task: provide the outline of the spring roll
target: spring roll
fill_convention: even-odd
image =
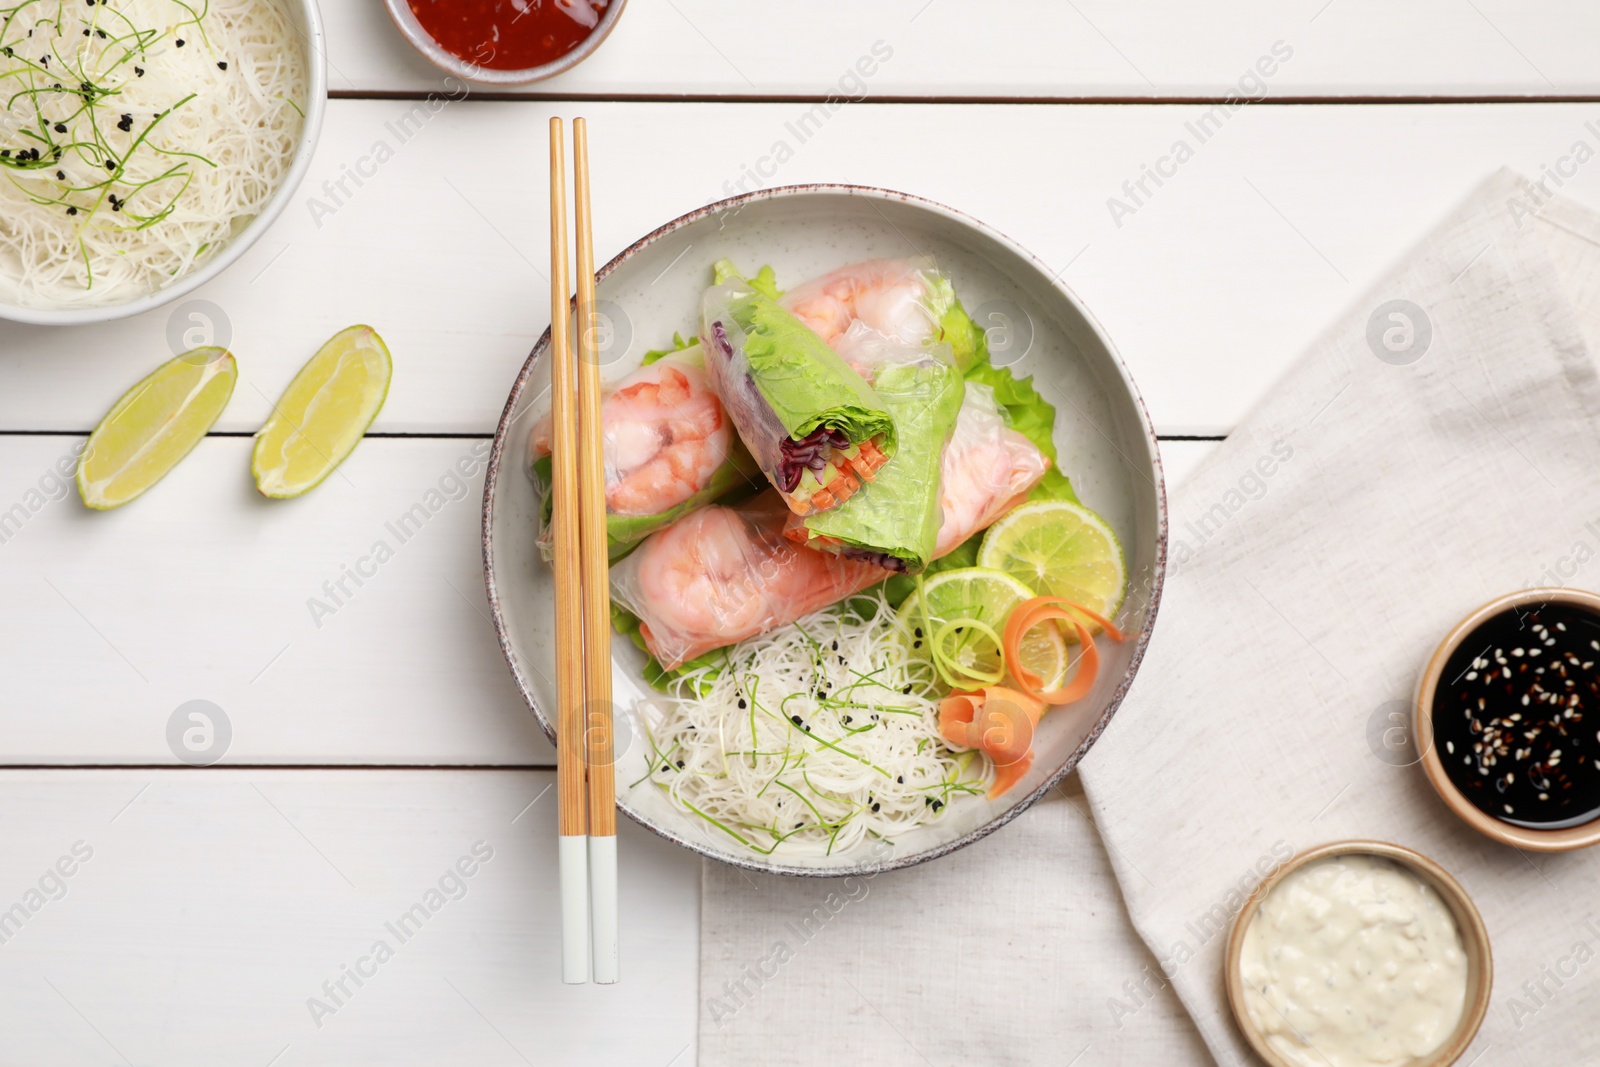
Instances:
[[[942,523],[934,550],[934,559],[948,554],[973,535],[985,529],[1023,501],[1050,468],[1050,461],[1029,438],[1009,427],[1003,410],[990,386],[969,380],[950,440],[944,452],[940,490]]]
[[[937,269],[930,257],[921,256],[904,259],[878,259],[849,264],[801,284],[783,295],[780,303],[827,342],[835,347],[857,321],[883,334],[915,346],[943,341],[950,345],[958,368],[964,372],[976,357],[979,338],[977,328],[963,308],[947,275]]]
[[[603,398],[601,409],[608,539],[613,560],[627,552],[634,544],[683,515],[740,488],[759,485],[760,475],[733,431],[722,403],[707,381],[701,345],[695,343],[659,358],[623,378]],[[547,559],[552,554],[551,424],[548,416],[535,425],[530,435],[531,473],[541,497],[539,546]]]
[[[873,477],[896,451],[897,436],[893,418],[875,391],[811,330],[722,261],[716,266],[717,283],[704,293],[700,328],[709,378],[744,444],[793,513],[804,516],[839,505]]]
[[[882,334],[857,319],[837,341],[837,351],[846,362],[872,384],[896,422],[897,452],[878,472],[875,479],[837,507],[806,517],[792,516],[785,531],[791,539],[812,548],[870,562],[895,572],[919,574],[932,558],[941,527],[941,461],[963,401],[963,379],[955,367],[948,343],[909,342]]]
[[[777,493],[768,492],[734,508],[715,504],[695,511],[647,539],[638,549],[610,568],[613,600],[640,620],[640,637],[664,670],[671,670],[709,651],[767,632],[882,581],[889,573],[874,565],[804,548],[783,536],[789,510]]]

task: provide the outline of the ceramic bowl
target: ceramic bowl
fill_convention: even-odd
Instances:
[[[570,51],[547,63],[529,68],[503,70],[486,67],[445,50],[420,23],[407,0],[384,0],[387,12],[399,32],[416,51],[438,68],[457,77],[484,85],[511,86],[528,84],[551,78],[572,68],[592,54],[609,34],[622,15],[627,0],[611,0],[594,29]]]
[[[1457,1062],[1473,1041],[1488,1010],[1493,983],[1493,963],[1489,937],[1478,909],[1458,882],[1434,861],[1415,851],[1396,844],[1369,840],[1351,840],[1326,844],[1299,853],[1263,880],[1236,917],[1226,950],[1224,976],[1229,1005],[1238,1026],[1249,1045],[1269,1067],[1297,1067],[1272,1048],[1251,1017],[1245,1001],[1241,962],[1245,932],[1255,917],[1263,900],[1291,873],[1317,860],[1338,855],[1367,855],[1386,859],[1408,869],[1438,893],[1454,917],[1468,961],[1467,990],[1462,1015],[1453,1033],[1429,1055],[1409,1062],[1405,1067],[1446,1067]]]
[[[297,36],[296,45],[305,49],[307,64],[307,98],[298,102],[304,117],[291,165],[280,185],[260,213],[248,222],[219,252],[196,269],[154,292],[114,304],[76,308],[55,309],[0,302],[0,319],[36,325],[84,325],[130,317],[164,305],[198,289],[220,275],[266,232],[292,199],[310,165],[321,130],[327,96],[327,64],[322,22],[316,0],[282,0]]]
[[[618,804],[629,816],[663,836],[704,855],[746,867],[793,874],[840,875],[902,867],[946,854],[992,832],[1031,805],[1073,769],[1105,728],[1134,678],[1155,619],[1166,553],[1166,511],[1156,438],[1134,385],[1101,328],[1047,266],[998,232],[955,210],[902,193],[854,186],[810,186],[769,189],[707,206],[668,223],[622,252],[599,272],[598,307],[631,342],[623,353],[620,340],[603,358],[603,377],[612,382],[638,367],[644,351],[696,332],[699,301],[716,259],[774,267],[781,282],[794,284],[853,260],[929,254],[952,278],[961,299],[1015,373],[1032,376],[1041,393],[1057,407],[1055,434],[1060,464],[1085,504],[1103,515],[1125,547],[1131,591],[1118,619],[1128,638],[1121,645],[1101,641],[1102,667],[1087,698],[1046,715],[1036,734],[1034,765],[1020,783],[995,801],[968,797],[949,808],[943,821],[898,837],[887,855],[862,849],[814,859],[760,856],[671,804],[646,777],[646,746],[636,725],[660,698],[641,678],[644,656],[623,638],[613,641]],[[533,540],[539,502],[527,473],[529,428],[548,408],[547,330],[512,386],[490,455],[483,513],[484,560],[488,593],[502,649],[522,696],[553,740],[553,579]]]
[[[1452,629],[1430,659],[1420,681],[1414,707],[1414,735],[1428,781],[1452,811],[1475,830],[1503,844],[1533,851],[1553,852],[1574,850],[1600,844],[1600,817],[1578,825],[1556,829],[1540,829],[1513,825],[1488,815],[1471,802],[1450,780],[1434,741],[1432,707],[1441,677],[1449,660],[1462,641],[1483,622],[1506,609],[1537,604],[1564,603],[1600,616],[1600,596],[1583,590],[1559,588],[1536,588],[1500,597],[1476,609]]]

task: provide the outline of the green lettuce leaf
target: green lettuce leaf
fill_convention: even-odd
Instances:
[[[685,339],[680,333],[675,332],[673,336],[673,344],[671,348],[655,349],[647,350],[641,361],[641,366],[649,366],[666,356],[695,346],[698,342],[698,338]]]
[[[953,365],[941,358],[885,367],[875,375],[874,388],[895,419],[899,443],[895,455],[877,473],[874,479],[841,504],[806,518],[805,525],[810,534],[869,551],[886,553],[903,561],[909,574],[924,570],[938,539],[940,470],[944,447],[962,403],[964,382]]]
[[[894,421],[873,389],[818,336],[765,292],[752,288],[733,287],[728,295],[727,315],[744,332],[743,355],[754,383],[781,426],[794,440],[801,440],[823,425],[843,430],[853,444],[881,436],[884,456],[892,456],[897,441]],[[714,273],[726,283],[740,278],[726,261],[719,261]]]

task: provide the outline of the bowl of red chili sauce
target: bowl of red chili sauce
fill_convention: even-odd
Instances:
[[[626,0],[385,0],[386,7],[399,32],[425,57],[448,73],[483,84],[510,85],[531,83],[562,73],[583,60],[598,47],[619,19]]]

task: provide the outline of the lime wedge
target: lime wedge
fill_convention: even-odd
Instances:
[[[899,607],[899,615],[911,636],[913,656],[931,662],[930,640],[945,623],[961,620],[977,620],[1003,636],[1007,618],[1013,609],[1036,594],[1015,577],[993,569],[974,567],[945,571],[927,579],[920,591],[913,592]],[[1023,664],[1044,680],[1043,689],[1054,689],[1063,682],[1068,663],[1066,644],[1056,626],[1039,626],[1028,632],[1019,651]],[[999,673],[1003,657],[996,642],[976,628],[967,627],[947,635],[940,649],[961,671],[981,676]]]
[[[392,373],[392,363],[389,351],[375,330],[360,324],[337,333],[305,364],[276,404],[273,413],[256,436],[251,468],[259,491],[270,498],[294,498],[322,483],[358,444],[384,404]]]
[[[102,510],[118,507],[138,497],[158,481],[198,444],[226,407],[237,380],[237,367],[233,356],[225,348],[205,347],[192,350],[162,365],[122,396],[91,433],[77,467],[76,479],[81,498],[88,507]]]
[[[988,528],[978,552],[978,565],[1005,572],[1044,595],[1060,596],[1112,619],[1123,602],[1126,588],[1124,553],[1114,533],[1098,515],[1079,504],[1062,501],[1041,501],[1020,506]]]

